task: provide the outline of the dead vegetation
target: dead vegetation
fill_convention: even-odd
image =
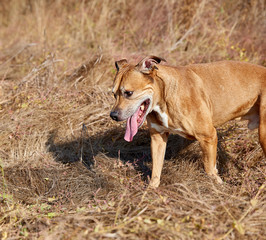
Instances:
[[[266,234],[266,167],[265,158],[258,142],[257,131],[247,131],[245,124],[233,121],[219,128],[219,169],[225,184],[218,185],[210,180],[203,171],[198,143],[189,141],[177,136],[170,136],[162,178],[162,185],[156,190],[146,189],[151,167],[149,135],[144,126],[131,144],[123,141],[124,125],[112,122],[108,116],[112,104],[111,87],[115,72],[114,61],[124,57],[135,62],[148,53],[163,57],[173,65],[229,59],[251,62],[265,66],[265,1],[214,1],[210,0],[196,1],[124,1],[120,0],[108,1],[87,0],[81,1],[16,0],[10,1],[3,0],[0,6],[0,188],[0,234],[2,239],[211,239],[263,239]]]

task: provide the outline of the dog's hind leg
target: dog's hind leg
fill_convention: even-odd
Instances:
[[[260,114],[259,131],[259,140],[265,155],[266,157],[266,92],[265,90],[261,97],[260,106]]]
[[[209,176],[214,177],[217,181],[218,183],[222,183],[222,179],[218,176],[218,172],[216,166],[217,145],[217,141],[218,142],[216,129],[213,126],[209,126],[209,130],[207,134],[202,134],[198,135],[197,139],[199,142],[201,146],[203,153],[203,158],[204,168],[206,172]]]

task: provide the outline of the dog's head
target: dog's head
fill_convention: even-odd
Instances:
[[[123,59],[119,61],[115,62],[115,64],[117,71],[113,86],[113,93],[116,101],[110,114],[110,116],[113,120],[120,121],[127,120],[126,132],[124,137],[126,141],[132,141],[134,136],[137,132],[139,127],[141,127],[148,114],[152,111],[154,104],[154,74],[157,69],[156,65],[165,60],[161,58],[153,56],[145,58],[139,62],[136,66],[128,64],[127,60]]]

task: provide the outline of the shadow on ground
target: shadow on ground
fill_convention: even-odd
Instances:
[[[87,128],[84,126],[80,137],[68,142],[57,141],[57,135],[56,131],[50,133],[49,139],[46,144],[49,152],[51,152],[57,162],[65,163],[73,163],[81,160],[90,171],[94,163],[95,157],[99,154],[103,154],[108,157],[119,159],[124,163],[128,162],[133,163],[134,168],[143,175],[143,180],[146,181],[151,175],[151,170],[146,163],[151,162],[150,143],[150,137],[147,129],[140,129],[137,135],[135,136],[133,141],[129,143],[123,139],[124,129],[120,127],[114,128],[108,131],[91,136],[87,135]],[[201,159],[200,149],[196,141],[191,141],[181,137],[178,135],[170,135],[168,141],[165,159],[167,161],[171,161],[175,158],[190,161],[200,161]],[[228,172],[227,165],[227,161],[229,157],[219,143],[218,146],[218,157],[219,161],[218,168],[220,173],[224,174]]]

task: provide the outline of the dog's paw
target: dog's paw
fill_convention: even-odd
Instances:
[[[160,183],[161,182],[157,179],[151,179],[150,184],[149,182],[148,188],[149,188],[153,189],[158,188],[158,187]]]
[[[223,183],[222,179],[217,175],[219,174],[213,174],[208,176],[210,176],[210,177],[218,183],[220,184],[224,184]]]
[[[221,178],[217,175],[215,177],[217,182],[220,184],[223,184],[223,182]]]

